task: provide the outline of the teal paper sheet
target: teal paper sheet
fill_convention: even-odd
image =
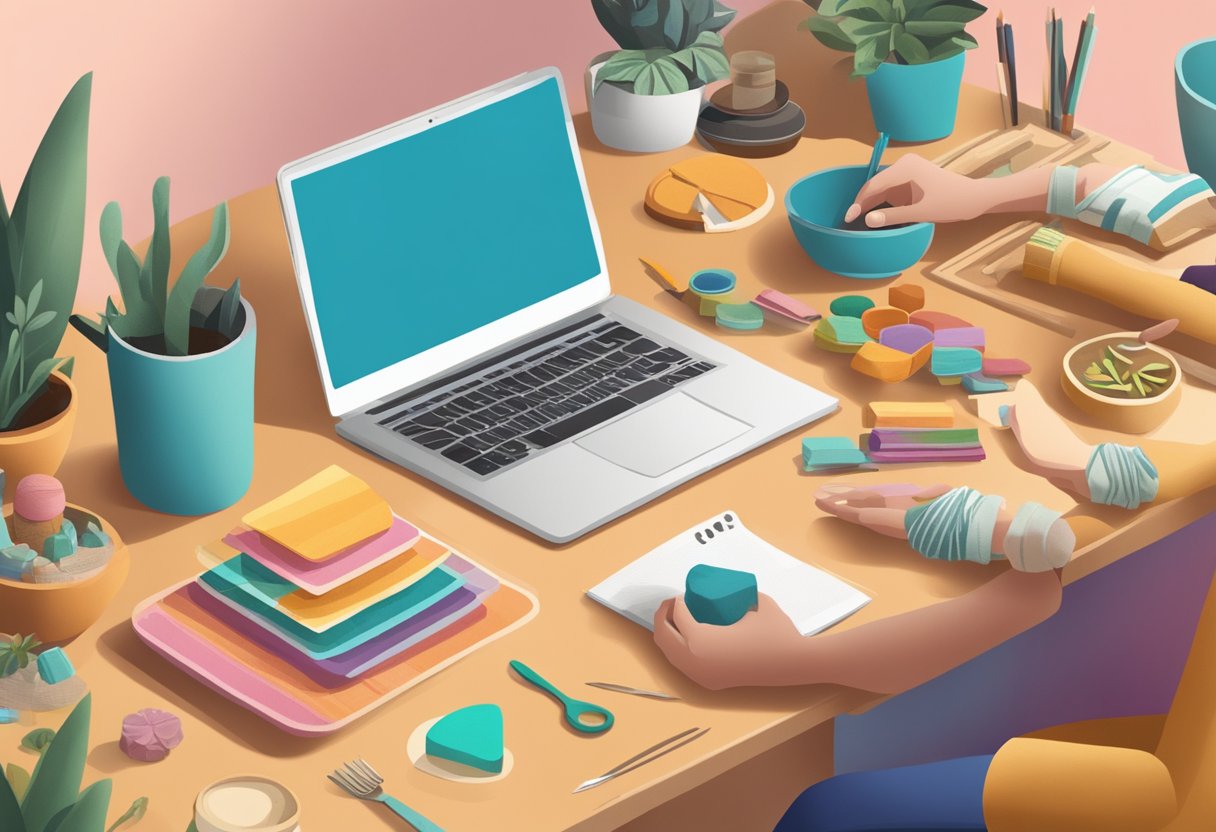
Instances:
[[[277,599],[295,589],[294,585],[271,573],[251,558],[239,554],[198,577],[200,586],[251,620],[251,626],[268,625],[314,659],[325,659],[345,652],[403,622],[459,589],[467,582],[461,575],[442,565],[404,589],[322,632],[316,632],[295,620],[276,607]]]

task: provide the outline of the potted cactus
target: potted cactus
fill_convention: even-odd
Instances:
[[[716,0],[591,0],[600,23],[622,49],[594,57],[586,73],[586,93],[594,130],[601,142],[615,148],[637,152],[656,152],[684,145],[692,138],[702,105],[703,86],[729,76],[729,64],[720,32],[733,18],[736,12]]]
[[[101,215],[100,230],[103,251],[119,285],[123,308],[120,312],[111,298],[98,322],[75,314],[71,323],[106,353],[118,436],[120,470],[129,492],[146,505],[169,514],[191,515],[209,513],[232,505],[245,493],[252,478],[254,373],[256,323],[252,307],[241,298],[238,280],[226,291],[202,283],[225,255],[229,240],[228,206],[222,203],[213,211],[210,238],[192,255],[170,289],[169,179],[162,176],[153,187],[154,232],[142,263],[122,237],[122,214],[117,202],[108,204]]]
[[[77,410],[76,394],[70,379],[72,361],[56,355],[68,323],[77,289],[83,244],[87,145],[92,73],[79,79],[66,96],[43,137],[10,210],[0,189],[0,468],[7,472],[10,488],[29,473],[53,474],[62,462],[72,434]]]
[[[802,24],[816,39],[830,48],[853,53],[854,77],[864,77],[875,127],[897,141],[920,142],[943,138],[953,131],[967,50],[977,47],[977,40],[965,31],[966,25],[988,11],[985,6],[973,0],[809,0],[819,11]]]

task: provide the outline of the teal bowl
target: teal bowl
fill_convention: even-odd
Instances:
[[[1216,186],[1216,38],[1193,42],[1182,48],[1176,59],[1175,72],[1177,109],[1185,154],[1189,169],[1206,180],[1211,185]]]
[[[894,277],[920,261],[932,241],[934,225],[924,222],[877,230],[849,230],[842,227],[844,215],[865,181],[867,165],[830,168],[808,175],[792,185],[786,193],[785,205],[795,237],[814,262],[826,270],[845,277],[861,279],[880,279]]]

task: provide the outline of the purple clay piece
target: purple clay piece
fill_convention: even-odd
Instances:
[[[883,345],[907,354],[914,354],[928,344],[934,342],[934,332],[923,326],[911,323],[888,326],[880,331],[879,343]]]
[[[951,328],[938,328],[934,334],[934,344],[938,347],[952,347],[977,349],[982,351],[985,345],[985,334],[983,329],[979,327],[955,327]]]
[[[146,708],[124,717],[122,725],[122,733],[119,743],[120,749],[130,758],[145,762],[155,762],[163,759],[168,755],[170,750],[180,744],[183,735],[180,720],[171,713],[156,708]]]
[[[1197,265],[1186,268],[1181,277],[1182,282],[1193,285],[1210,293],[1216,294],[1216,265]]]

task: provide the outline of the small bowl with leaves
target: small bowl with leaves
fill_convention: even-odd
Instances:
[[[1145,434],[1163,423],[1175,410],[1180,400],[1182,375],[1177,361],[1169,352],[1151,343],[1173,330],[1178,321],[1168,321],[1142,332],[1117,332],[1086,340],[1073,347],[1063,358],[1062,384],[1070,400],[1102,426],[1130,434]]]

